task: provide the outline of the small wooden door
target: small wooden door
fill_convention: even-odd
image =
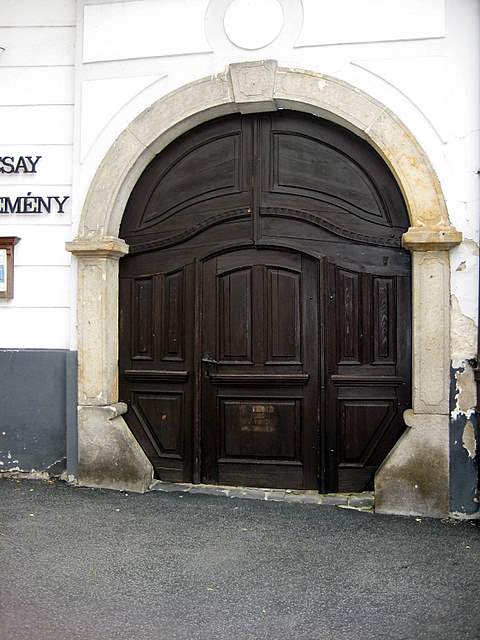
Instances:
[[[314,489],[318,487],[318,265],[312,258],[280,251],[249,249],[212,258],[204,264],[203,301],[202,379],[204,390],[204,405],[202,425],[203,462],[202,477],[204,482],[225,484]]]
[[[162,480],[358,492],[372,487],[375,471],[403,432],[402,412],[410,406],[411,354],[410,254],[401,247],[401,236],[408,226],[408,216],[398,185],[382,160],[366,142],[338,126],[315,117],[284,111],[273,114],[234,115],[209,122],[174,141],[146,167],[131,195],[119,233],[130,246],[130,254],[120,261],[120,399],[128,404],[127,422]]]

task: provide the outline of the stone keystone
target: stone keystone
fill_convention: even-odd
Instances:
[[[257,112],[262,111],[271,111],[276,109],[273,96],[274,91],[275,77],[277,66],[276,62],[271,60],[257,62],[237,63],[229,65],[229,73],[233,91],[234,101],[238,106],[241,113]]]

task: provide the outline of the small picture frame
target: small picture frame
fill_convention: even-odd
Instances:
[[[13,298],[14,286],[14,247],[21,238],[15,237],[0,237],[0,299],[9,299]]]

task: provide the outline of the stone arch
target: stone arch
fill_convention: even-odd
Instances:
[[[448,511],[449,310],[449,266],[448,249],[461,241],[461,234],[451,226],[439,181],[427,156],[406,126],[387,108],[365,93],[343,81],[317,73],[279,67],[273,60],[233,64],[223,73],[190,83],[163,97],[133,120],[112,145],[93,178],[83,206],[77,238],[66,246],[78,259],[79,443],[78,482],[82,484],[145,491],[151,479],[151,467],[121,417],[126,407],[118,403],[117,380],[118,333],[116,329],[118,305],[118,259],[128,251],[128,246],[118,238],[118,231],[127,199],[137,179],[153,157],[175,138],[197,125],[218,116],[236,112],[247,113],[287,108],[318,115],[346,127],[369,142],[380,154],[393,172],[403,193],[412,225],[402,239],[405,247],[413,251],[414,338],[413,355],[413,408],[405,417],[410,428],[397,444],[377,474],[377,506],[385,512],[443,515]],[[433,477],[421,479],[421,491],[412,488],[425,460],[435,457]]]

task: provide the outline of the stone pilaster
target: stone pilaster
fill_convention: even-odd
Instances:
[[[118,351],[118,331],[116,330],[118,321],[118,266],[119,258],[128,252],[128,246],[124,241],[117,238],[79,239],[66,244],[66,249],[76,256],[78,267],[78,280],[77,285],[79,298],[82,302],[77,309],[77,319],[79,328],[78,345],[79,376],[78,380],[79,392],[78,399],[79,405],[106,405],[118,401],[118,375],[117,371]]]
[[[403,415],[408,428],[378,470],[375,479],[375,503],[377,512],[436,517],[446,517],[449,511],[449,397],[450,375],[450,315],[449,284],[450,274],[448,249],[461,242],[461,234],[453,228],[432,228],[421,227],[410,229],[403,237],[403,245],[412,251],[413,328],[412,373],[412,408]]]
[[[83,485],[143,492],[147,490],[153,478],[153,468],[121,416],[126,410],[126,405],[118,402],[118,264],[120,257],[128,253],[128,244],[117,238],[104,237],[98,238],[78,239],[66,245],[67,250],[76,255],[78,267],[78,294],[80,303],[77,308],[78,340],[78,467],[77,483]]]

